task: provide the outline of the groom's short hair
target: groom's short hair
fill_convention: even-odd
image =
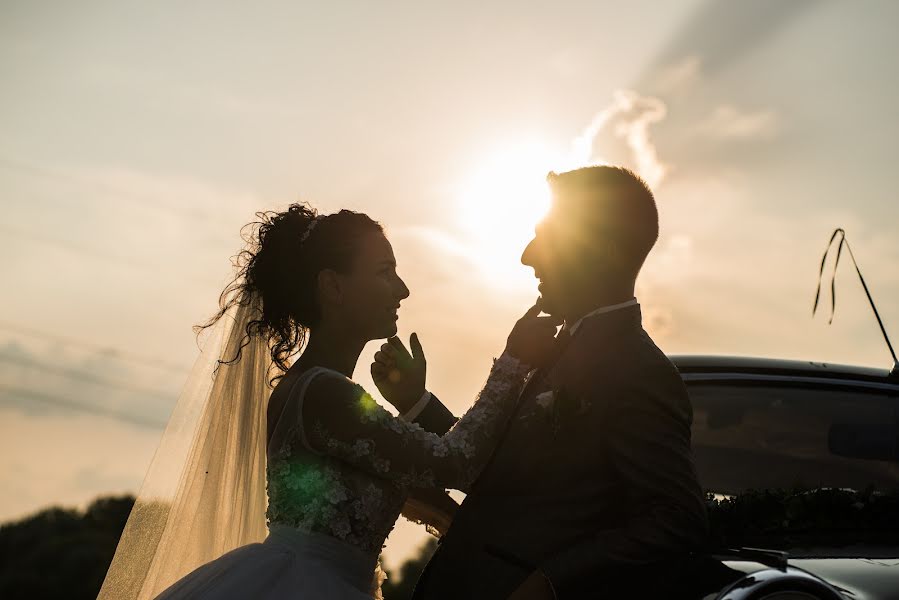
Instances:
[[[592,166],[560,173],[550,172],[547,178],[553,197],[553,211],[570,226],[571,231],[584,239],[584,243],[598,245],[611,241],[617,246],[624,264],[638,272],[659,234],[658,212],[653,194],[644,180],[627,168],[612,166]]]

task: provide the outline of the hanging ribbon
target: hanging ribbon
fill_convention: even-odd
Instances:
[[[863,287],[894,362],[894,372],[899,361],[889,339],[881,318],[847,239],[845,229],[837,228],[833,232],[821,261],[818,284],[812,312],[815,316],[820,301],[822,282],[827,259],[835,241],[839,237],[831,280],[831,301],[832,306],[829,324],[833,321],[835,310],[835,282],[836,274],[843,248],[845,246],[851,258]]]

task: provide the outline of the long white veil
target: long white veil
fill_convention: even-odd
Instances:
[[[272,391],[268,384],[273,368],[268,336],[255,334],[247,338],[247,325],[262,316],[258,303],[243,299],[230,305],[218,321],[203,332],[200,354],[181,393],[141,487],[98,596],[98,600],[140,600],[154,598],[173,583],[200,566],[240,546],[264,540],[268,535],[266,481],[267,404]],[[402,513],[410,520],[424,525],[437,537],[449,527],[456,504],[443,490],[415,490],[407,499]]]
[[[271,390],[268,385],[271,357],[265,335],[246,336],[247,324],[261,315],[257,304],[240,302],[231,306],[218,321],[201,335],[201,354],[194,365],[168,423],[128,519],[98,598],[119,600],[153,598],[170,585],[199,566],[239,546],[264,540],[267,535],[266,513],[266,408]],[[239,361],[219,363],[233,359],[240,350]]]

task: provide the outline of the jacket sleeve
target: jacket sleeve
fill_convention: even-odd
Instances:
[[[605,453],[622,496],[621,504],[629,508],[617,527],[588,533],[582,541],[555,554],[541,563],[540,568],[550,581],[559,598],[567,598],[586,581],[619,567],[649,563],[692,550],[704,544],[708,533],[708,524],[703,495],[697,479],[690,441],[691,409],[686,392],[638,389],[621,389],[611,401],[607,400],[600,411],[602,438],[596,451]]]
[[[427,404],[424,408],[414,420],[417,423],[425,430],[438,435],[444,435],[458,420],[433,393],[431,397]]]

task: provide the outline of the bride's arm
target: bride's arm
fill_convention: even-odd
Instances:
[[[311,383],[304,401],[302,421],[306,439],[311,450],[337,457],[375,475],[396,481],[407,487],[439,487],[465,489],[475,480],[491,455],[499,436],[513,413],[528,367],[505,352],[494,364],[487,382],[475,403],[444,436],[425,431],[418,425],[393,416],[385,410],[361,387],[345,378],[333,376],[320,376]]]

